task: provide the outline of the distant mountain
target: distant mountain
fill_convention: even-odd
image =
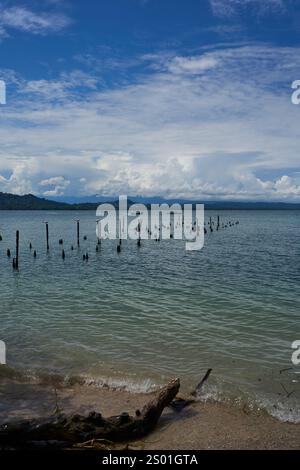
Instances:
[[[0,193],[0,210],[89,210],[89,209],[93,210],[99,205],[97,204],[88,203],[84,204],[70,204],[63,202],[59,202],[42,198],[37,197],[31,194],[21,196],[7,193]]]
[[[110,196],[90,195],[88,196],[80,196],[82,197],[69,196],[49,197],[48,199],[58,202],[62,202],[71,204],[94,203],[100,204],[109,200],[118,200],[118,195]],[[157,203],[161,204],[162,203],[170,203],[177,202],[181,203],[186,201],[182,199],[176,199],[171,200],[171,199],[166,200],[166,199],[160,196],[145,197],[139,196],[133,196],[129,195],[128,198],[134,203],[152,204]]]
[[[267,202],[261,201],[262,202],[246,201],[204,201],[206,211],[207,210],[241,210],[245,209],[250,210],[300,210],[300,204],[298,203],[271,202]]]
[[[140,203],[144,204],[148,207],[152,204],[161,204],[166,203],[170,205],[175,203],[184,204],[190,204],[201,203],[205,204],[206,210],[237,210],[241,209],[258,210],[265,210],[269,209],[274,210],[300,210],[300,203],[271,202],[263,201],[198,201],[179,198],[177,199],[167,199],[161,196],[144,197],[140,196],[128,196],[129,206],[132,203]],[[118,196],[114,196],[108,197],[96,195],[89,195],[91,196],[77,197],[72,197],[62,196],[58,198],[51,198],[51,200],[58,202],[62,202],[70,204],[81,205],[91,203],[98,205],[104,202],[115,201],[114,204],[117,204]]]
[[[69,208],[68,204],[64,203],[54,202],[56,201],[50,201],[46,199],[39,198],[31,194],[21,196],[13,194],[5,193],[0,192],[0,210],[46,210],[67,209]]]
[[[18,195],[0,192],[0,210],[96,210],[98,206],[101,202],[108,202],[118,207],[118,201],[97,201],[97,203],[89,202],[78,203],[72,204],[65,202],[61,202],[53,200],[38,197],[31,194],[25,195]],[[128,204],[131,205],[132,201],[128,200]]]
[[[100,204],[103,202],[107,202],[110,198],[110,200],[114,200],[118,198],[117,196],[115,197],[106,197],[94,195],[91,195],[87,196],[80,196],[82,197],[74,196],[59,196],[53,197],[53,196],[46,198],[49,200],[57,202],[72,204],[84,204],[89,203]]]
[[[118,208],[118,200],[110,201],[103,197],[91,196],[92,202],[87,196],[86,201],[73,203],[47,199],[38,197],[31,194],[21,196],[13,194],[5,193],[0,192],[0,210],[96,210],[99,204],[105,202],[109,202]],[[153,203],[167,203],[171,205],[176,202],[182,204],[191,203],[195,204],[197,202],[205,204],[205,210],[237,210],[241,209],[256,210],[300,210],[300,203],[268,202],[260,202],[220,201],[189,201],[181,199],[175,200],[176,199],[169,200],[159,197],[151,198],[133,197],[128,200],[128,206],[132,205],[134,202],[143,203],[148,206]],[[81,198],[73,198],[76,202]]]

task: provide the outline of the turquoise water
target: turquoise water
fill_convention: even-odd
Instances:
[[[123,242],[121,254],[116,254],[116,241],[103,241],[99,253],[95,251],[95,212],[9,212],[1,211],[0,216],[0,232],[3,238],[0,244],[0,337],[7,345],[7,366],[0,366],[0,376],[16,374],[31,380],[62,380],[66,382],[72,378],[100,385],[104,383],[144,391],[166,382],[170,377],[179,376],[186,390],[194,386],[209,367],[214,369],[204,391],[204,397],[231,401],[265,408],[272,414],[283,420],[300,422],[300,366],[293,366],[291,343],[300,339],[300,304],[299,291],[300,269],[300,211],[220,211],[221,221],[240,220],[240,225],[207,234],[202,252],[186,252],[184,241],[143,241],[140,250],[134,241]],[[20,229],[20,272],[13,271],[6,253],[8,247],[14,252],[14,238],[16,229]],[[49,221],[50,239],[50,253],[46,253],[44,220]],[[76,247],[76,217],[81,219],[81,248]],[[63,238],[66,260],[62,260],[59,238]],[[89,262],[82,262],[82,254],[88,250]],[[36,259],[29,249],[29,241],[37,251]],[[216,218],[217,213],[210,211],[205,216]]]

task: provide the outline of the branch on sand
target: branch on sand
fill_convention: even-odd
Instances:
[[[93,412],[87,416],[75,415],[68,416],[64,414],[60,414],[46,418],[27,420],[0,426],[0,447],[29,447],[44,446],[56,448],[61,447],[68,447],[79,442],[83,442],[95,439],[103,439],[113,441],[123,441],[134,440],[142,437],[151,432],[155,427],[165,407],[168,406],[178,393],[180,387],[180,383],[179,379],[174,379],[166,386],[161,389],[157,394],[155,398],[145,405],[141,411],[137,410],[135,418],[127,413],[123,413],[117,416],[113,416],[106,419],[99,413]]]
[[[180,386],[180,379],[174,379],[159,391],[154,398],[145,405],[141,411],[137,410],[134,417],[125,412],[105,419],[100,413],[94,411],[86,416],[76,414],[71,416],[61,413],[45,418],[26,420],[0,425],[0,448],[50,448],[89,447],[94,447],[96,442],[99,448],[105,448],[108,442],[112,443],[133,441],[141,438],[153,431],[165,407],[170,406],[176,411],[180,411],[195,401],[204,383],[209,377],[211,369],[209,369],[194,391],[187,397],[177,396]]]
[[[170,404],[170,405],[174,410],[175,411],[179,412],[184,408],[190,405],[195,402],[201,391],[204,384],[208,379],[212,371],[211,367],[210,369],[208,369],[206,373],[194,390],[190,392],[189,396],[185,397],[186,396],[177,396]]]

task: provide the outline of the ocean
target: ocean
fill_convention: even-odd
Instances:
[[[0,365],[0,384],[8,377],[31,382],[69,384],[74,382],[123,388],[133,391],[151,391],[175,376],[180,377],[184,391],[193,388],[209,368],[214,369],[203,390],[202,399],[226,401],[238,406],[263,409],[282,421],[300,422],[300,366],[292,363],[292,343],[300,338],[300,211],[243,210],[233,211],[206,211],[206,220],[220,216],[221,223],[238,220],[240,224],[207,233],[202,251],[186,251],[184,240],[142,241],[140,248],[133,240],[123,241],[121,253],[116,252],[117,241],[104,240],[96,253],[96,213],[89,211],[0,211],[0,339],[6,343],[7,365]],[[20,250],[19,271],[12,270],[12,258],[7,258],[7,248],[14,254],[16,229],[20,231]],[[50,252],[46,251],[45,220],[49,222]],[[76,244],[76,218],[80,219],[80,249]],[[87,251],[89,255],[88,262],[81,259]],[[65,249],[65,259],[60,255]]]

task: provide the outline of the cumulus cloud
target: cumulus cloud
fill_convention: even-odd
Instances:
[[[62,103],[53,92],[44,96],[39,90],[40,83],[24,82],[13,103],[0,110],[0,175],[0,188],[18,188],[18,192],[31,192],[50,195],[82,195],[99,193],[109,195],[124,193],[131,195],[163,195],[167,197],[237,199],[267,199],[300,200],[299,155],[298,145],[300,134],[298,123],[300,108],[291,104],[291,84],[300,70],[300,49],[291,47],[247,46],[222,48],[191,56],[153,56],[152,73],[142,76],[134,84],[117,86],[112,89],[102,88],[92,81],[85,95],[77,97],[77,87],[65,86],[66,76],[61,75],[53,83],[63,89],[64,99]],[[277,177],[271,177],[275,170]]]
[[[51,188],[44,191],[43,190],[43,195],[47,197],[48,196],[58,196],[63,195],[66,188],[70,185],[70,181],[66,179],[62,176],[55,176],[57,177],[53,177],[46,179],[45,179],[39,182],[39,185],[45,187]]]
[[[33,186],[31,180],[32,175],[35,171],[33,167],[36,163],[33,161],[24,163],[18,159],[12,169],[10,175],[6,177],[0,174],[0,190],[3,192],[7,192],[15,194],[26,194],[34,192]]]

